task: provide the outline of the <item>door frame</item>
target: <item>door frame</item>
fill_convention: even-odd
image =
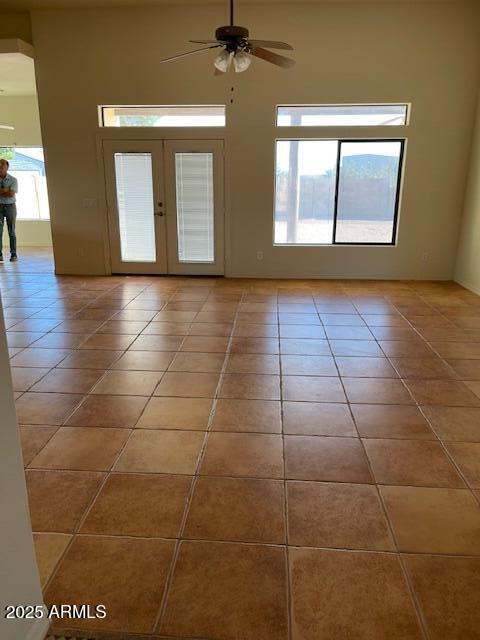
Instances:
[[[173,140],[208,141],[221,141],[223,145],[224,160],[223,165],[224,246],[224,273],[226,273],[231,251],[230,240],[230,223],[229,192],[226,179],[227,167],[227,149],[228,145],[226,128],[194,127],[196,128],[184,127],[179,128],[171,127],[98,127],[95,135],[97,182],[97,186],[99,198],[99,214],[103,208],[103,236],[105,275],[113,275],[107,208],[107,186],[104,161],[103,145],[104,141],[136,141],[140,142],[153,141],[159,142]]]

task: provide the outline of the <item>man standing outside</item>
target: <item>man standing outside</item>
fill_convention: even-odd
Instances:
[[[17,260],[15,226],[17,213],[16,210],[16,194],[18,191],[18,184],[17,179],[8,173],[9,163],[6,159],[0,159],[0,262],[3,262],[2,245],[4,222],[6,218],[10,244],[10,252],[11,254],[10,261],[13,262]]]

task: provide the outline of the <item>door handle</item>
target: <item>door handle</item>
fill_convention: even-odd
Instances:
[[[159,211],[161,212],[155,212],[154,215],[156,216],[163,217],[164,215],[163,211]]]

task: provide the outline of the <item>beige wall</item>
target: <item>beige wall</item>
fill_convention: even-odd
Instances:
[[[475,134],[473,138],[470,171],[460,235],[455,273],[455,280],[464,286],[480,294],[480,99],[477,114]]]
[[[32,44],[32,36],[29,12],[2,12],[2,18],[0,21],[0,38],[18,38]]]
[[[17,425],[2,306],[0,298],[0,397],[1,417],[0,440],[0,511],[2,519],[0,531],[0,605],[2,612],[0,619],[0,637],[4,640],[43,640],[48,626],[48,621],[43,619],[29,620],[6,620],[4,616],[6,604],[28,605],[39,605],[43,603],[33,544],[27,498],[19,433]]]
[[[9,124],[15,127],[15,131],[0,130],[0,146],[6,145],[25,146],[42,146],[42,141],[37,96],[14,96],[8,97],[0,95],[0,120]]]
[[[188,38],[208,37],[227,17],[222,5],[199,7],[187,6],[87,11],[59,11],[33,12],[32,19],[42,129],[49,175],[50,201],[58,273],[104,273],[108,266],[105,262],[106,209],[103,192],[103,171],[96,161],[97,104],[174,104],[229,103],[233,82],[235,103],[228,106],[226,136],[227,274],[237,276],[417,278],[452,278],[476,100],[476,80],[479,66],[478,5],[448,4],[298,3],[290,5],[245,5],[238,8],[238,23],[248,25],[254,37],[284,39],[295,46],[296,69],[286,72],[256,60],[247,73],[223,78],[213,77],[210,52],[165,65],[157,64],[161,58],[190,49]],[[278,133],[272,125],[276,103],[345,103],[412,102],[412,118],[409,126],[405,178],[397,247],[272,247],[272,226],[274,139]],[[84,198],[98,198],[99,208],[83,208]],[[327,135],[356,136],[353,129],[341,129]],[[256,260],[257,250],[265,254],[262,262]],[[326,135],[309,129],[301,134]],[[400,132],[386,131],[392,137]]]
[[[42,141],[37,96],[22,96],[0,97],[0,120],[15,127],[15,131],[0,130],[0,146],[42,146]],[[16,228],[19,247],[34,246],[52,246],[50,221],[18,220]],[[8,246],[8,237],[5,229],[3,240],[4,245]]]

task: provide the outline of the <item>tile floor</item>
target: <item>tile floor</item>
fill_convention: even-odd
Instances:
[[[0,275],[38,564],[47,603],[106,604],[107,619],[55,623],[53,631],[97,638],[180,638],[216,640],[467,640],[480,638],[480,298],[451,282],[283,281],[156,277],[54,277],[48,252],[31,251],[15,265],[3,264]]]

